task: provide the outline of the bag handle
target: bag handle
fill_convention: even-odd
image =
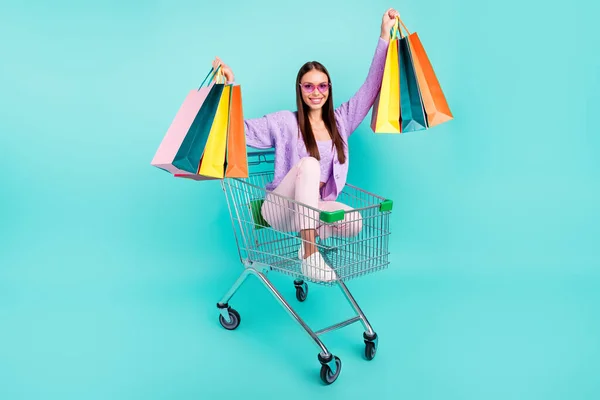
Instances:
[[[398,39],[399,28],[398,21],[398,17],[396,17],[396,21],[390,31],[390,38],[391,40]]]
[[[405,36],[402,31],[401,26],[406,32],[406,36],[410,36],[410,32],[399,16],[395,16],[396,21],[390,32],[390,38],[393,39],[401,39],[405,37]]]
[[[203,87],[207,80],[210,81],[214,79],[217,73],[219,73],[222,75],[221,67],[220,65],[216,68],[218,69],[211,68],[211,69],[200,85],[201,86],[197,89],[199,90]]]
[[[411,34],[410,32],[399,16],[396,16],[396,25],[400,34],[401,38],[405,37],[404,36],[401,29],[400,28],[399,24],[403,27],[407,34],[406,35],[406,36],[410,36]]]
[[[225,84],[226,83],[226,79],[223,73],[223,70],[222,70],[219,65],[218,70],[215,76],[215,83],[221,84]]]

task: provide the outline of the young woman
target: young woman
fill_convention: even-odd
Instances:
[[[247,146],[262,149],[275,148],[275,167],[274,180],[265,187],[268,193],[262,208],[262,216],[274,229],[289,232],[300,232],[304,245],[300,247],[298,255],[302,262],[301,270],[306,277],[314,280],[329,281],[336,279],[335,272],[322,257],[316,245],[316,236],[325,239],[332,235],[351,237],[358,234],[362,228],[362,220],[359,213],[345,213],[345,220],[337,224],[321,224],[318,214],[300,206],[291,206],[282,198],[288,198],[316,209],[326,211],[344,210],[351,211],[350,207],[335,200],[345,185],[349,164],[348,139],[367,115],[375,100],[380,89],[391,28],[399,15],[395,9],[388,9],[382,17],[381,33],[368,75],[365,82],[351,99],[334,110],[333,105],[333,89],[328,71],[323,65],[315,61],[308,62],[299,69],[296,82],[297,111],[281,111],[266,115],[261,118],[245,120]],[[234,75],[231,69],[217,57],[213,63],[215,68],[220,65],[227,81],[234,82]]]

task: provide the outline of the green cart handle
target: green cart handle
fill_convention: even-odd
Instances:
[[[324,211],[320,212],[320,220],[326,223],[332,223],[340,221],[345,218],[345,210],[337,210],[335,211]],[[386,198],[379,206],[379,212],[391,212],[393,205],[393,201]]]

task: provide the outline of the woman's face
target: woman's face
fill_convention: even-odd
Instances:
[[[314,110],[322,108],[329,96],[329,81],[327,75],[319,70],[314,69],[304,74],[300,81],[300,90],[302,95],[303,101],[307,104],[309,108]]]

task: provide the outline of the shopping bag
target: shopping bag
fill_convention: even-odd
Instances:
[[[401,132],[413,132],[427,129],[426,119],[416,74],[407,37],[402,34],[402,30],[399,29],[401,37],[399,41],[398,59],[400,75],[400,110]]]
[[[418,85],[421,95],[426,116],[427,124],[428,128],[435,126],[453,119],[453,116],[434,70],[417,33],[416,32],[410,33],[402,21],[399,20],[402,25],[407,32],[407,36],[410,47],[410,51],[416,73]]]
[[[173,163],[177,168],[190,173],[197,173],[201,158],[204,151],[223,92],[224,84],[215,82],[212,87],[207,97],[195,118],[180,147],[177,153]]]
[[[229,108],[231,88],[232,85],[224,85],[221,97],[218,103],[218,107],[214,117],[202,156],[197,170],[197,174],[207,177],[220,178],[224,178],[225,166],[225,155],[227,143],[227,136],[229,117]]]
[[[196,116],[201,108],[213,86],[212,77],[216,71],[212,68],[198,89],[190,91],[181,105],[158,148],[150,164],[173,174],[180,174],[186,172],[173,165],[176,155],[192,125]],[[209,85],[204,87],[208,79]]]
[[[400,90],[398,56],[398,51],[397,24],[391,32],[380,90],[375,100],[372,112],[371,124],[371,128],[374,133],[400,133]]]
[[[225,177],[230,178],[247,178],[249,173],[246,146],[245,128],[244,124],[242,103],[241,90],[241,86],[237,85],[232,87],[229,113],[229,123],[227,139],[226,166]]]

